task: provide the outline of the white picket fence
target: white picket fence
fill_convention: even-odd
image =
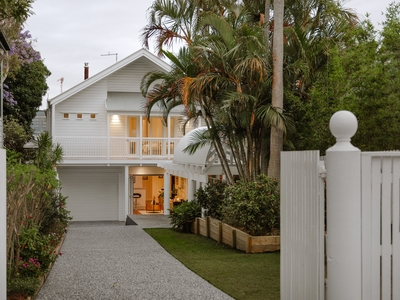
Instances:
[[[324,299],[324,180],[320,176],[320,172],[323,168],[323,163],[320,159],[319,151],[313,151],[295,152],[282,152],[281,155],[281,240],[281,299]]]
[[[320,161],[319,151],[285,152],[281,153],[281,299],[334,300],[393,300],[400,299],[400,152],[361,152],[350,144],[350,138],[355,132],[345,138],[336,136],[338,143],[327,151],[326,163]],[[324,237],[325,198],[326,194],[327,231],[325,244]],[[326,176],[326,190],[323,184]],[[342,126],[347,125],[341,120]]]
[[[362,273],[362,299],[369,300],[381,299],[384,300],[388,299],[393,300],[400,299],[400,224],[399,220],[400,214],[400,152],[362,153]]]

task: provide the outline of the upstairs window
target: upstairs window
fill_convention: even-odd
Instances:
[[[81,113],[77,113],[76,115],[76,119],[81,120],[83,119],[83,114]]]
[[[69,113],[63,113],[63,119],[69,119]]]
[[[96,118],[96,114],[95,113],[91,113],[90,116],[90,120],[95,120]]]

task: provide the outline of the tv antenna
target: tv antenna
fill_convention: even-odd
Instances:
[[[56,81],[59,81],[60,83],[60,88],[62,94],[63,89],[63,85],[64,77],[62,77]]]
[[[100,56],[108,56],[115,55],[116,59],[116,63],[118,60],[118,53],[112,53],[108,52],[108,54],[103,54]]]

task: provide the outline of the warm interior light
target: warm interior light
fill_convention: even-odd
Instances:
[[[118,115],[114,115],[113,114],[111,123],[116,124],[116,123],[120,123],[120,120]]]

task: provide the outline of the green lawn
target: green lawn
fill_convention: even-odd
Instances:
[[[145,229],[156,241],[170,253],[190,269],[205,279],[218,288],[236,299],[251,300],[259,299],[268,300],[280,300],[280,278],[279,274],[280,264],[280,253],[247,254],[231,248],[230,247],[199,235],[178,232],[171,229],[166,229]]]

